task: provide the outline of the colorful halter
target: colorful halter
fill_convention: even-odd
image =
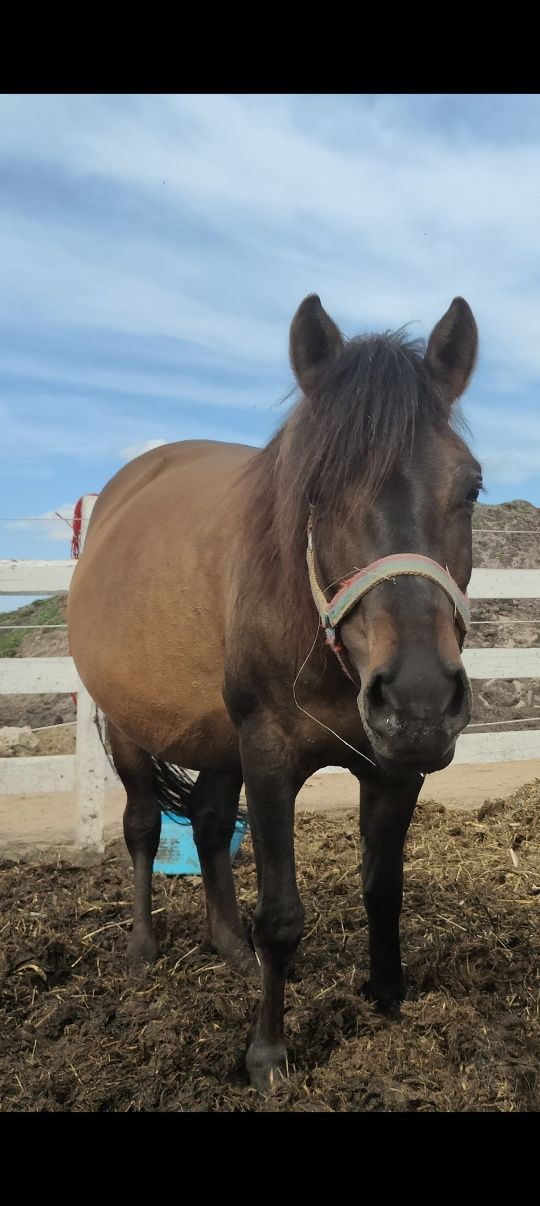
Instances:
[[[412,553],[404,553],[387,556],[373,562],[350,578],[343,580],[336,594],[328,602],[318,583],[315,569],[313,551],[312,521],[311,516],[308,523],[307,542],[307,562],[311,592],[321,619],[327,642],[338,658],[347,675],[351,677],[342,655],[342,646],[337,639],[336,630],[338,625],[369,591],[383,582],[399,575],[412,575],[421,576],[434,582],[444,591],[454,608],[455,619],[464,637],[470,624],[470,610],[467,595],[463,594],[447,570],[435,561],[423,555]]]

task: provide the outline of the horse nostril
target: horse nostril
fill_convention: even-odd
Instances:
[[[455,687],[449,704],[447,710],[449,716],[455,718],[460,714],[463,708],[468,689],[468,681],[464,669],[459,669],[455,675]]]
[[[381,710],[384,704],[383,689],[383,678],[381,673],[375,675],[367,691],[367,701],[370,708],[376,712]]]

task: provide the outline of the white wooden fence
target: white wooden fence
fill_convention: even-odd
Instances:
[[[96,726],[94,704],[80,680],[71,657],[48,658],[0,659],[0,694],[78,692],[76,755],[35,756],[16,758],[0,758],[0,795],[76,790],[79,824],[78,845],[94,851],[103,851],[104,795],[106,786],[117,783],[105,755]],[[468,731],[458,739],[454,763],[469,764],[540,758],[540,730],[473,734]],[[68,590],[76,561],[0,561],[0,594],[47,595]],[[463,660],[470,679],[540,678],[540,648],[478,649],[465,650]],[[540,570],[474,569],[468,591],[470,599],[499,599],[540,598]],[[82,503],[82,544],[95,498],[87,495]]]
[[[106,757],[95,721],[95,706],[78,675],[71,657],[47,658],[29,658],[0,658],[0,694],[77,693],[76,751],[74,755],[31,756],[16,758],[0,758],[0,795],[12,794],[33,795],[40,793],[75,790],[78,816],[77,843],[81,849],[101,852],[104,848],[104,793],[106,787],[117,782]],[[38,561],[0,560],[0,594],[29,595],[49,595],[68,590],[76,561]],[[96,496],[84,496],[81,517],[81,549]]]

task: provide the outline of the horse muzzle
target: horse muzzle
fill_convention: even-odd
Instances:
[[[393,764],[413,765],[424,771],[441,768],[452,760],[457,736],[469,723],[472,707],[471,687],[462,664],[441,666],[435,657],[430,657],[426,666],[415,661],[413,669],[404,664],[398,670],[380,669],[371,674],[366,685],[358,697],[358,705],[363,724],[378,760]]]

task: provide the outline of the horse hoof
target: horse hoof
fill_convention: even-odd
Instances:
[[[406,987],[403,978],[394,984],[382,984],[369,979],[361,986],[360,992],[366,999],[375,1003],[382,1012],[390,1014],[399,1014],[400,1006],[406,995]]]
[[[246,979],[260,981],[260,968],[253,952],[248,946],[240,951],[235,952],[227,958],[232,968]]]
[[[159,954],[157,943],[153,935],[140,938],[132,935],[128,942],[127,960],[129,973],[135,974],[144,969],[144,967],[155,963]]]
[[[246,1054],[246,1066],[251,1087],[262,1093],[271,1092],[288,1079],[288,1067],[286,1050],[284,1044],[268,1044],[259,1042],[252,1043]]]
[[[232,969],[246,978],[260,980],[260,968],[253,950],[245,940],[229,933],[226,937],[220,936],[218,940],[214,935],[211,945],[212,949],[223,958]]]

